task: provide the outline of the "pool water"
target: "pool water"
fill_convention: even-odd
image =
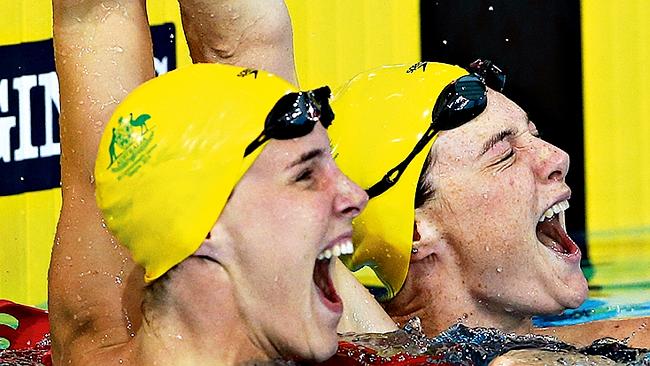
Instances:
[[[346,362],[345,365],[426,365],[431,364],[453,366],[486,366],[496,357],[512,350],[533,350],[536,362],[543,360],[547,365],[611,365],[646,366],[650,365],[650,354],[646,350],[630,348],[623,343],[610,339],[599,340],[586,347],[578,348],[563,342],[553,337],[537,335],[517,335],[488,328],[469,328],[461,324],[454,325],[436,337],[428,338],[421,333],[418,319],[413,319],[398,331],[386,334],[346,335],[344,339],[358,347],[366,347],[374,352],[354,352],[342,353],[340,347],[337,356],[346,360],[352,358],[354,362]],[[405,360],[411,357],[411,362],[399,362],[401,356]]]

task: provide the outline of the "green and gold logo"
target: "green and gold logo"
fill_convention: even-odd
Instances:
[[[107,168],[118,175],[118,181],[125,176],[131,176],[141,168],[151,157],[151,153],[156,146],[151,144],[154,134],[154,128],[150,128],[147,124],[151,117],[149,114],[142,114],[133,119],[133,114],[129,114],[128,118],[122,117],[118,117],[118,127],[113,127],[111,141],[108,149],[110,162]]]

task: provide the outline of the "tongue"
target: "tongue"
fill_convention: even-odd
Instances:
[[[536,230],[538,239],[547,247],[561,254],[569,255],[577,253],[579,249],[572,239],[568,235],[561,225],[556,215],[553,218],[549,220],[545,220],[537,225],[537,229]]]
[[[315,266],[313,275],[313,279],[317,287],[320,291],[323,297],[327,300],[333,303],[337,303],[341,301],[335,289],[330,277],[329,272],[329,268],[330,260],[317,260]]]

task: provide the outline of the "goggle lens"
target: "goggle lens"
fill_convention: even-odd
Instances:
[[[270,139],[284,140],[301,137],[305,136],[311,132],[318,121],[326,128],[331,124],[334,118],[334,114],[329,104],[328,99],[331,93],[330,88],[326,86],[307,92],[296,92],[285,95],[276,103],[267,116],[263,131],[245,150],[244,157],[253,152],[265,142]]]

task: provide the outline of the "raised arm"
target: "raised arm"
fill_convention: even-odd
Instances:
[[[134,265],[125,249],[118,244],[103,225],[101,214],[95,203],[93,169],[99,141],[103,128],[116,106],[128,92],[154,75],[152,48],[144,0],[53,0],[55,57],[60,86],[61,112],[60,116],[62,187],[62,206],[49,274],[49,305],[55,363],[63,364],[71,359],[78,364],[89,364],[79,360],[82,355],[128,341],[132,332],[139,326],[141,296],[143,283],[141,270]]]
[[[297,85],[293,48],[292,28],[288,12],[283,0],[179,0],[183,24],[193,62],[222,63],[261,69],[274,73]]]

